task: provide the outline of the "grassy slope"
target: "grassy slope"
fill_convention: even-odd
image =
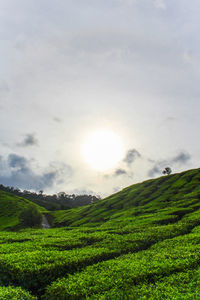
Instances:
[[[63,299],[79,300],[86,299],[94,300],[167,299],[200,299],[200,293],[200,168],[181,173],[146,181],[129,187],[111,196],[92,205],[62,212],[55,212],[54,225],[68,224],[67,227],[42,230],[24,230],[17,232],[0,231],[0,283],[5,286],[9,285],[21,287],[23,292],[38,296],[38,299],[50,300]]]
[[[35,205],[30,201],[21,197],[15,196],[14,194],[6,192],[0,190],[0,230],[9,229],[15,228],[19,223],[19,221],[18,217],[21,212],[22,211],[31,204],[31,205]],[[42,207],[36,205],[38,209],[42,212],[43,211],[47,211]]]
[[[57,211],[52,213],[54,218],[53,225],[56,226],[78,226],[82,225],[87,226],[97,226],[104,224],[103,226],[107,226],[115,224],[117,226],[123,223],[124,217],[126,217],[126,225],[129,218],[132,223],[137,216],[137,221],[141,218],[143,223],[143,218],[152,218],[152,222],[163,223],[167,224],[175,222],[180,219],[183,215],[193,211],[200,207],[200,169],[195,169],[168,176],[163,176],[159,178],[146,181],[128,187],[119,192],[91,205],[86,206],[65,211]]]

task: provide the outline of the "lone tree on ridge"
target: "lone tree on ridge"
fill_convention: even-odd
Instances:
[[[162,173],[165,175],[170,175],[172,173],[172,169],[169,167],[165,167],[165,168]]]

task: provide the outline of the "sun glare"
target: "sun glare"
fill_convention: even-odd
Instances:
[[[89,134],[82,146],[82,152],[86,162],[93,168],[97,170],[102,171],[109,169],[115,166],[123,157],[124,153],[124,149],[123,144],[119,136],[112,131],[108,130],[98,130]]]

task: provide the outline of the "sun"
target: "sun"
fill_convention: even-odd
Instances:
[[[107,170],[113,167],[123,158],[124,154],[124,150],[123,143],[120,137],[112,131],[104,129],[106,130],[96,130],[90,133],[87,137],[82,145],[82,153],[86,162],[94,169],[101,171]]]

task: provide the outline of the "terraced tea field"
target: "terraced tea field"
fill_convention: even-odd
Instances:
[[[54,228],[46,229],[24,229],[16,232],[6,231],[0,231],[0,280],[1,284],[0,299],[41,299],[46,300],[61,299],[111,299],[200,299],[200,170],[197,169],[152,180],[131,186],[105,199],[91,205],[66,211],[49,212]]]

